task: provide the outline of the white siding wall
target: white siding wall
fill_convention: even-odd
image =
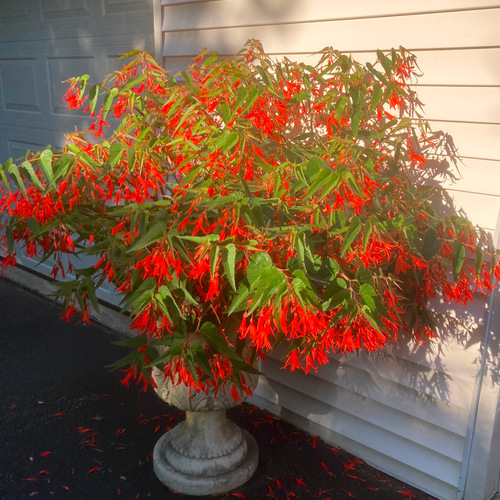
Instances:
[[[423,0],[417,3],[394,0],[345,2],[321,0],[207,0],[201,1],[161,0],[161,14],[157,19],[157,55],[170,70],[184,69],[203,47],[225,54],[235,54],[249,38],[261,39],[267,53],[305,59],[327,45],[349,53],[362,62],[374,60],[374,50],[402,46],[415,52],[423,75],[417,89],[433,128],[451,134],[462,160],[458,180],[445,183],[458,206],[476,223],[491,232],[495,228],[500,199],[500,2],[483,0]],[[338,357],[316,374],[306,375],[281,371],[279,361],[271,357],[264,367],[268,377],[259,385],[254,401],[316,434],[355,453],[376,466],[441,498],[456,499],[461,479],[468,431],[474,427],[466,497],[475,500],[488,497],[496,491],[499,465],[494,427],[498,401],[498,318],[487,353],[487,373],[483,381],[479,379],[481,337],[484,329],[474,325],[483,322],[485,304],[479,302],[466,311],[448,311],[449,315],[467,318],[469,326],[465,332],[450,321],[439,340],[431,347],[399,345],[382,354]],[[478,394],[479,411],[476,421],[471,410]]]

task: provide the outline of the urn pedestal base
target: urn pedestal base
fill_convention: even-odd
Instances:
[[[255,439],[247,432],[226,419],[226,410],[186,411],[186,420],[162,436],[155,446],[153,454],[153,463],[155,474],[161,482],[173,490],[192,495],[214,495],[226,492],[243,484],[254,474],[258,463],[258,449]]]

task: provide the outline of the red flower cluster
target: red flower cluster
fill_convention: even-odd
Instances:
[[[5,181],[0,191],[4,248],[8,249],[7,265],[14,263],[14,242],[20,242],[30,254],[55,257],[54,275],[74,271],[77,279],[60,285],[68,317],[79,308],[87,315],[89,303],[96,303],[95,288],[110,280],[124,297],[123,308],[131,311],[139,336],[129,343],[138,350],[116,366],[132,363],[125,376],[125,383],[135,376],[146,382],[151,365],[161,366],[166,377],[185,382],[196,390],[218,389],[225,379],[248,391],[245,374],[259,356],[286,343],[285,366],[307,371],[327,362],[329,353],[379,349],[405,333],[420,341],[433,335],[427,300],[441,291],[445,299],[464,304],[473,299],[474,290],[490,293],[492,270],[500,274],[496,255],[479,250],[475,228],[463,218],[443,216],[429,201],[430,193],[416,186],[413,174],[426,167],[425,147],[429,147],[425,125],[414,131],[410,118],[417,101],[410,84],[415,78],[413,56],[404,50],[378,55],[378,65],[364,67],[334,50],[325,50],[316,66],[270,60],[255,41],[243,58],[231,61],[201,56],[188,72],[172,77],[146,53],[134,53],[135,59],[85,94],[86,77],[72,80],[66,98],[71,109],[88,102],[87,110],[96,120],[86,133],[102,140],[96,143],[80,133],[70,134],[64,152],[34,154],[18,167],[10,163],[5,170],[19,189],[13,191]],[[61,254],[98,256],[93,266],[77,270],[63,268]],[[108,135],[104,128],[109,112],[121,121]]]

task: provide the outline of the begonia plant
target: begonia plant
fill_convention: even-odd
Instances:
[[[268,58],[259,43],[252,40],[237,58],[222,58],[203,52],[187,72],[171,75],[146,52],[131,52],[123,69],[115,72],[96,85],[88,86],[88,75],[71,79],[66,99],[71,108],[82,108],[95,120],[88,130],[69,133],[64,150],[29,153],[17,164],[10,160],[0,170],[1,243],[5,253],[3,265],[15,264],[16,249],[54,262],[53,278],[66,277],[58,286],[67,319],[77,312],[88,320],[90,303],[99,308],[95,290],[110,281],[121,295],[123,311],[130,312],[135,336],[122,342],[133,350],[114,366],[125,370],[124,383],[135,377],[147,383],[152,365],[162,369],[164,375],[198,390],[216,389],[225,381],[247,390],[246,373],[255,371],[255,360],[281,345],[285,367],[307,371],[327,362],[331,353],[381,349],[404,336],[420,341],[433,336],[433,323],[428,308],[429,299],[441,293],[444,300],[466,305],[475,290],[490,293],[493,273],[499,274],[498,257],[492,249],[480,249],[477,231],[466,218],[441,213],[431,199],[444,196],[443,191],[416,183],[414,174],[427,169],[425,149],[432,147],[428,125],[417,117],[415,56],[403,49],[379,52],[373,64],[360,65],[347,55],[331,49],[322,50],[315,65]],[[92,265],[78,266],[81,256],[95,258]]]

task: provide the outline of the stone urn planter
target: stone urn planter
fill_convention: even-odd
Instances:
[[[153,463],[155,474],[161,482],[173,490],[189,495],[214,495],[226,492],[239,486],[251,478],[257,468],[258,460],[258,448],[255,439],[246,431],[240,428],[226,418],[226,410],[235,406],[245,399],[246,393],[240,392],[241,400],[235,403],[231,394],[229,384],[225,384],[217,393],[196,392],[182,383],[174,385],[169,378],[165,380],[160,370],[154,368],[152,376],[157,386],[156,391],[159,397],[166,402],[186,412],[185,420],[163,435],[156,444],[153,454]],[[258,376],[248,374],[248,385],[252,390],[256,387]]]

